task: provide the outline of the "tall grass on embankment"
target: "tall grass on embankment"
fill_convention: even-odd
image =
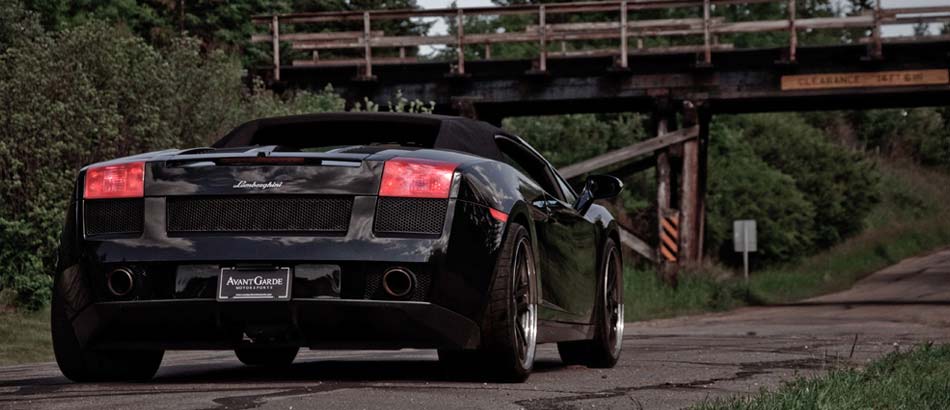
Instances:
[[[793,264],[774,267],[752,273],[748,287],[734,275],[725,274],[721,266],[709,266],[681,273],[679,286],[674,290],[662,283],[651,269],[627,269],[625,277],[626,320],[632,321],[727,309],[748,304],[784,303],[846,289],[865,276],[909,257],[936,250],[950,245],[950,178],[947,174],[906,164],[882,163],[878,165],[882,175],[881,199],[865,222],[867,227],[863,232],[832,248]]]
[[[49,308],[34,312],[28,312],[4,311],[0,312],[0,366],[27,363],[49,361],[53,360],[52,345],[50,335]]]
[[[937,346],[922,346],[905,353],[892,353],[874,362],[865,369],[850,369],[836,370],[816,378],[801,378],[788,383],[772,392],[764,391],[752,396],[716,400],[692,406],[691,410],[765,410],[825,409],[848,410],[881,409],[946,409],[950,402],[950,345]]]

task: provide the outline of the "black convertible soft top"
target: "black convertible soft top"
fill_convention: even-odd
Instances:
[[[213,148],[224,148],[259,145],[276,145],[299,148],[381,144],[393,144],[459,151],[495,160],[501,160],[501,154],[495,142],[495,135],[510,135],[501,129],[484,122],[458,117],[425,114],[337,112],[257,119],[242,124],[213,144]]]

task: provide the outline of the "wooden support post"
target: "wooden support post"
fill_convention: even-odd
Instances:
[[[677,281],[676,274],[676,260],[675,255],[664,254],[664,237],[668,237],[668,233],[664,233],[664,222],[671,212],[671,171],[669,154],[667,148],[656,152],[657,211],[658,231],[658,237],[660,241],[657,246],[657,255],[656,259],[659,263],[659,273],[663,281],[672,286],[676,286]],[[667,114],[659,109],[654,115],[654,121],[656,135],[662,135],[668,133],[669,124]]]
[[[456,74],[463,75],[465,74],[464,47],[464,17],[462,9],[458,9],[456,18],[457,32],[457,63]]]
[[[681,176],[680,199],[680,222],[679,226],[680,232],[680,257],[681,263],[699,263],[700,241],[699,235],[700,227],[700,180],[701,176],[700,161],[700,144],[698,139],[691,139],[683,143],[683,156]],[[691,127],[697,124],[698,120],[696,107],[692,102],[686,101],[683,106],[684,120],[684,127]]]
[[[543,4],[539,6],[539,29],[540,37],[539,44],[540,48],[539,63],[539,71],[546,72],[547,47],[546,45],[547,41],[545,7]]]
[[[628,17],[627,0],[622,0],[620,7],[620,23],[621,29],[620,33],[621,37],[620,48],[620,66],[625,69],[628,68],[628,34],[627,19]]]
[[[797,11],[796,0],[788,0],[789,35],[789,62],[795,62],[797,58],[797,42],[798,44],[797,36],[796,17]]]
[[[279,19],[277,15],[273,15],[272,18],[272,27],[271,25],[272,36],[273,69],[274,81],[280,81],[280,51],[279,28]]]
[[[364,30],[363,35],[365,64],[364,75],[367,78],[373,78],[372,65],[371,36],[371,23],[370,12],[367,11],[363,13],[363,20]]]
[[[487,60],[491,60],[492,58],[492,47],[491,43],[486,43],[484,48],[485,52],[485,59]]]
[[[881,23],[882,17],[881,0],[875,0],[874,19],[874,25],[872,33],[873,39],[871,57],[874,59],[878,59],[882,58],[882,42]]]
[[[703,18],[704,40],[704,63],[708,65],[711,64],[711,44],[710,21],[710,0],[704,0],[703,5]]]
[[[697,214],[698,220],[698,233],[697,237],[698,259],[701,262],[704,258],[704,243],[705,233],[706,197],[708,182],[708,161],[709,135],[709,128],[712,118],[712,114],[707,103],[698,103],[699,125],[699,185],[698,208]]]

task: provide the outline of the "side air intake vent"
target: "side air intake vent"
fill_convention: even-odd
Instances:
[[[85,234],[89,236],[109,234],[134,234],[141,233],[143,229],[144,209],[144,200],[140,198],[132,198],[130,199],[111,199],[87,200],[83,202]]]
[[[447,199],[412,198],[392,197],[379,197],[378,201],[374,224],[374,231],[378,233],[391,234],[441,234],[446,215],[448,203]]]
[[[230,233],[245,232],[257,233],[274,232],[301,232],[342,233],[346,232],[351,215],[353,199],[345,197],[285,197],[171,197],[167,199],[167,231],[171,233],[202,232],[226,232]]]

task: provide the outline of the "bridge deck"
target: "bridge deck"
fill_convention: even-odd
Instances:
[[[881,28],[888,25],[950,22],[950,6],[882,8],[878,0],[874,9],[856,15],[831,17],[799,16],[797,0],[615,0],[454,9],[376,10],[255,16],[253,22],[270,27],[270,33],[252,35],[252,41],[272,43],[274,66],[259,71],[275,85],[321,89],[330,83],[352,103],[366,98],[383,105],[400,91],[405,98],[436,102],[438,112],[458,111],[459,104],[477,111],[479,117],[579,112],[640,111],[652,109],[655,97],[708,101],[712,110],[726,112],[931,105],[947,100],[950,37],[882,39]],[[406,21],[413,18],[441,18],[454,25],[454,33],[427,35],[387,32],[395,26],[380,23]],[[728,42],[746,33],[779,33],[788,44],[773,49],[738,49]],[[798,33],[835,29],[838,36],[849,33],[851,44],[801,47]],[[727,9],[753,3],[769,3],[784,16],[773,20],[747,21]],[[523,61],[491,59],[492,44],[522,43],[537,54]],[[406,52],[422,45],[447,45],[454,54],[450,61],[430,62]],[[479,32],[465,32],[468,22],[498,22],[501,16],[520,16],[522,22],[504,30],[481,27]],[[281,65],[281,46],[288,43],[293,50],[312,52],[312,58]],[[679,18],[656,19],[657,11],[677,9]],[[584,23],[571,20],[575,15],[585,15]]]
[[[593,112],[611,112],[650,111],[658,97],[708,102],[713,112],[753,112],[793,110],[846,109],[943,105],[950,101],[950,40],[938,39],[925,42],[882,44],[882,59],[869,59],[867,46],[855,45],[799,48],[796,63],[781,61],[782,49],[731,50],[714,52],[711,66],[697,66],[695,53],[642,56],[630,56],[630,68],[618,71],[611,57],[578,57],[549,60],[547,73],[531,73],[533,60],[503,60],[469,62],[465,76],[446,75],[450,62],[426,62],[377,66],[375,80],[362,80],[353,67],[285,67],[280,84],[300,88],[321,89],[329,83],[349,101],[362,101],[364,97],[383,105],[400,91],[405,98],[436,102],[438,112],[452,112],[460,101],[470,102],[478,111],[480,117],[491,118],[509,116]]]

